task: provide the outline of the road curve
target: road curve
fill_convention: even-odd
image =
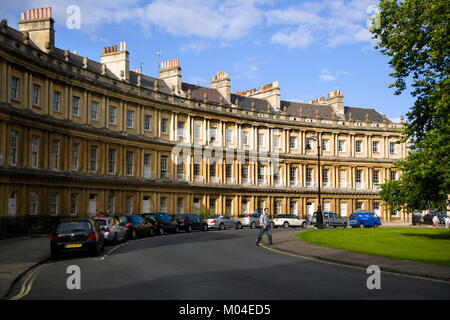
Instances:
[[[286,255],[254,246],[258,230],[226,230],[220,231],[182,233],[175,235],[158,236],[131,241],[115,247],[107,247],[103,257],[68,257],[47,265],[34,275],[33,282],[28,284],[28,293],[20,299],[193,299],[220,300],[224,299],[239,300],[320,299],[450,299],[450,283],[432,281],[388,274],[381,274],[381,290],[369,290],[366,283],[369,276],[364,270],[313,261]],[[66,272],[69,265],[78,265],[81,270],[81,290],[68,290],[66,283],[69,276]],[[18,286],[16,294],[22,289]]]

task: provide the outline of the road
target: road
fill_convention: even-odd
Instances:
[[[450,299],[450,284],[446,283],[381,273],[381,290],[368,290],[366,283],[369,276],[364,270],[319,262],[286,255],[255,246],[258,230],[227,230],[218,231],[183,233],[172,235],[157,236],[130,241],[122,245],[106,247],[105,255],[101,257],[68,257],[45,265],[28,280],[28,294],[21,296],[21,299],[196,299],[266,300],[289,299]],[[69,265],[78,265],[81,271],[81,290],[69,290],[65,284],[69,275],[66,271]],[[16,289],[15,295],[21,290],[22,281]]]

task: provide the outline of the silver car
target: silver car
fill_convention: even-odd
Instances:
[[[260,216],[261,214],[259,212],[255,211],[254,213],[244,214],[243,213],[240,217],[239,215],[238,221],[241,223],[242,227],[249,227],[252,229],[253,229],[260,226]]]
[[[127,241],[127,228],[119,223],[118,219],[114,217],[102,217],[100,218],[96,218],[95,220],[99,225],[104,235],[105,241],[114,243],[115,244],[120,241],[124,241],[123,242]]]
[[[232,219],[228,216],[226,215],[222,215],[220,216],[216,216],[212,218],[207,219],[208,227],[208,228],[212,228],[220,230],[223,230],[227,228],[233,228],[240,229],[242,228],[242,224],[237,220]]]

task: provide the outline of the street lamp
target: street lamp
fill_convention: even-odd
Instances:
[[[317,142],[317,146],[318,166],[318,207],[316,219],[316,227],[319,229],[323,229],[323,216],[321,208],[320,186],[321,177],[320,174],[320,146],[319,133],[317,133],[317,137],[315,137],[309,138]],[[312,149],[310,145],[308,143],[305,147],[306,150],[310,150]]]

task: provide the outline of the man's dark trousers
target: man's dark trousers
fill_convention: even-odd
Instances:
[[[268,236],[269,244],[272,244],[272,238],[269,226],[265,226],[267,227],[265,228],[261,226],[260,228],[260,232],[258,238],[256,242],[256,244],[259,244],[261,240],[264,233],[267,232]]]

